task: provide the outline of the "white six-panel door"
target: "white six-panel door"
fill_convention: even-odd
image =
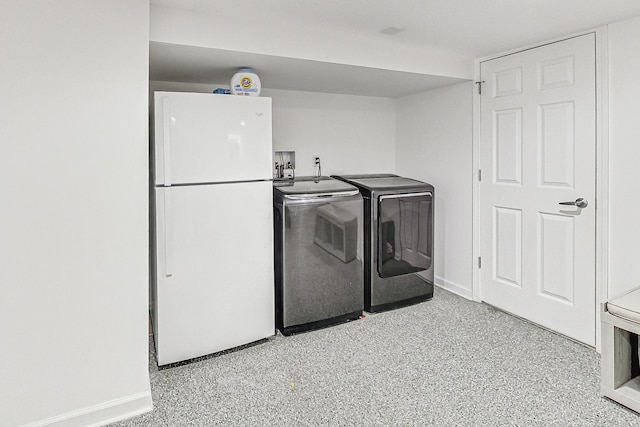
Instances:
[[[595,345],[595,103],[595,35],[589,34],[480,63],[482,84],[480,161],[482,173],[480,185],[480,218],[481,296],[483,301],[590,345]],[[561,205],[560,202],[573,202],[579,198],[586,199],[588,206]]]

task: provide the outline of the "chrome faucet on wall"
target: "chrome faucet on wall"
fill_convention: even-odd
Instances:
[[[295,151],[276,151],[274,154],[274,179],[294,179],[295,175]]]

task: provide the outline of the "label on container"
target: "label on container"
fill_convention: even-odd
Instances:
[[[236,95],[253,96],[258,96],[261,90],[260,81],[259,77],[255,73],[247,72],[237,72],[231,80],[231,93]]]

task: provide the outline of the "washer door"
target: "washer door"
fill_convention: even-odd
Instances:
[[[320,197],[305,199],[285,198],[283,212],[284,218],[279,218],[279,234],[282,242],[278,278],[276,284],[278,303],[278,327],[283,328],[291,328],[338,317],[364,309],[364,270],[362,256],[358,256],[358,236],[362,231],[363,201],[357,189],[354,195],[338,197]]]
[[[380,277],[391,277],[413,273],[426,270],[431,267],[432,259],[433,237],[433,196],[431,192],[423,192],[421,193],[412,193],[383,195],[378,198],[378,215],[377,270]]]

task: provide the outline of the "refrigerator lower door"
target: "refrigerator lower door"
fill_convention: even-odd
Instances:
[[[272,183],[268,182],[253,182],[156,188],[156,278],[153,322],[158,364],[165,365],[236,347],[274,335],[275,330],[274,297]]]

